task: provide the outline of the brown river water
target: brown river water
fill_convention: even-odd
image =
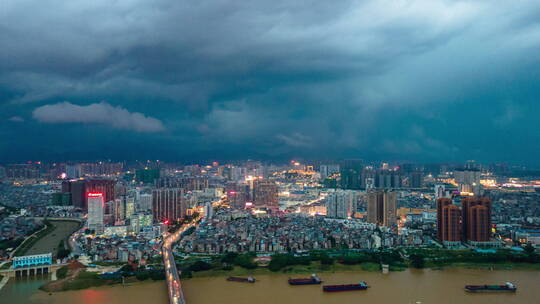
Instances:
[[[454,268],[443,270],[409,270],[387,274],[364,272],[320,273],[320,277],[324,280],[324,284],[344,284],[365,281],[372,287],[366,291],[352,291],[333,293],[323,293],[320,285],[290,286],[286,282],[288,275],[257,276],[258,281],[254,284],[228,282],[222,277],[200,278],[183,281],[187,304],[216,304],[223,303],[246,304],[323,304],[338,303],[342,304],[375,303],[420,303],[457,304],[474,303],[485,304],[510,303],[540,303],[540,271],[495,271]],[[163,304],[167,303],[165,282],[139,283],[127,287],[118,286],[102,287],[94,289],[56,293],[52,295],[36,290],[39,281],[17,282],[9,282],[0,293],[0,303],[32,303],[63,304],[72,303],[83,304],[96,303]],[[463,290],[464,284],[501,284],[507,281],[515,282],[519,290],[514,294],[507,293],[473,294],[467,293]]]

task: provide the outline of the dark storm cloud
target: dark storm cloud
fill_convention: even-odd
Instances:
[[[536,0],[516,3],[495,3],[484,1],[262,1],[237,2],[220,0],[186,1],[48,1],[8,1],[3,2],[0,14],[0,104],[1,118],[20,117],[24,123],[7,125],[11,133],[26,134],[20,125],[38,123],[45,129],[54,127],[46,122],[70,122],[69,128],[88,137],[88,146],[102,144],[107,133],[105,129],[90,129],[103,135],[85,133],[97,123],[107,127],[144,131],[163,131],[141,138],[131,133],[118,139],[118,149],[136,140],[152,140],[165,150],[159,152],[178,156],[205,155],[271,156],[342,157],[433,159],[478,157],[488,159],[512,157],[512,149],[497,155],[488,148],[476,147],[467,137],[481,130],[493,144],[504,139],[517,145],[515,138],[491,135],[490,130],[520,129],[519,123],[532,123],[531,118],[538,110],[528,111],[540,96],[536,89],[540,64],[540,30],[536,16],[540,15],[540,5]],[[492,118],[481,126],[473,124],[486,106],[496,110]],[[31,135],[24,139],[10,136],[10,140],[29,150],[36,149]],[[145,156],[159,158],[159,154],[144,150]],[[525,140],[531,141],[540,135],[532,132]],[[97,108],[113,117],[95,113]],[[58,104],[58,100],[70,100],[70,104]],[[0,136],[8,140],[5,130]],[[97,99],[107,103],[93,104]]]

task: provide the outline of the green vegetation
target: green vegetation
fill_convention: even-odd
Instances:
[[[107,280],[101,279],[97,273],[92,272],[88,272],[84,270],[77,275],[77,277],[73,280],[65,282],[64,287],[63,285],[63,290],[75,290],[86,289],[86,288],[102,286],[111,283]]]
[[[425,267],[425,260],[423,255],[417,254],[411,254],[410,257],[410,261],[412,267],[420,269]]]
[[[65,241],[63,240],[61,240],[58,246],[57,251],[57,257],[58,259],[62,259],[68,257],[71,252],[71,250],[70,250],[65,247]]]
[[[63,279],[68,276],[67,275],[69,270],[69,268],[68,266],[64,266],[60,268],[59,268],[56,273],[58,279]]]
[[[56,228],[52,223],[45,219],[44,224],[45,224],[45,228],[43,228],[38,232],[26,239],[16,250],[13,256],[22,256],[41,239],[41,238],[55,230]]]
[[[0,241],[0,250],[7,250],[8,248],[12,248],[14,249],[18,247],[24,240],[24,238],[18,238],[14,239],[4,240]]]
[[[499,268],[510,269],[514,268],[525,269],[540,269],[540,255],[529,249],[522,252],[515,251],[507,249],[500,249],[493,252],[479,252],[472,250],[425,249],[414,248],[405,250],[408,255],[411,262],[411,266],[416,267],[414,263],[422,259],[427,267],[438,268],[450,266],[466,267],[471,268]]]
[[[12,262],[9,262],[5,264],[1,267],[0,268],[1,269],[7,269],[11,267],[12,266]]]

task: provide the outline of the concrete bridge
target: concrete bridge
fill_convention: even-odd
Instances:
[[[169,296],[169,303],[174,304],[186,304],[181,284],[180,278],[181,272],[177,269],[176,265],[172,251],[172,245],[179,240],[184,232],[192,227],[196,226],[199,219],[194,219],[189,225],[185,225],[174,233],[167,236],[164,241],[162,247],[166,278]]]

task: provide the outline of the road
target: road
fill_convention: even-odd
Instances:
[[[195,219],[189,224],[183,226],[173,234],[169,234],[165,237],[162,248],[164,261],[166,278],[169,296],[169,302],[172,304],[186,304],[184,297],[180,280],[180,276],[181,272],[177,269],[173,254],[172,249],[173,244],[179,240],[184,232],[190,228],[196,226],[199,218]]]

